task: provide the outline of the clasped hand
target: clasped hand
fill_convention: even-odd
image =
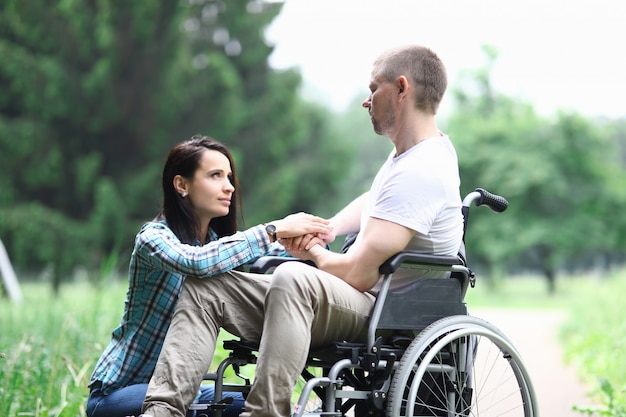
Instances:
[[[332,240],[331,236],[334,237],[333,227],[328,220],[305,213],[297,213],[288,216],[281,220],[273,222],[277,230],[278,241],[284,246],[286,251],[292,256],[307,259],[311,259],[308,251],[317,244],[323,247]]]

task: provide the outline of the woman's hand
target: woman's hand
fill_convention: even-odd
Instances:
[[[284,219],[271,222],[276,228],[276,234],[279,239],[287,239],[297,237],[303,237],[306,235],[312,235],[316,236],[321,235],[326,235],[332,232],[332,227],[329,221],[320,217],[301,212],[287,216]],[[305,247],[299,241],[296,247]]]

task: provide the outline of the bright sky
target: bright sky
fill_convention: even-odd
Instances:
[[[276,47],[270,62],[276,68],[298,67],[306,83],[312,86],[317,100],[325,100],[331,108],[342,110],[355,95],[367,90],[372,60],[385,48],[411,43],[426,45],[438,53],[446,65],[450,84],[456,84],[459,71],[484,66],[484,56],[480,48],[484,44],[494,45],[500,53],[491,79],[498,90],[512,96],[530,101],[540,113],[548,115],[559,109],[575,110],[589,116],[626,117],[626,1],[618,0],[359,0],[286,0],[283,10],[268,31],[267,37]],[[447,106],[444,99],[442,112]]]

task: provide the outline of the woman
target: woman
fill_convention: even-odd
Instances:
[[[268,253],[277,233],[286,238],[307,234],[326,233],[330,228],[326,220],[301,212],[273,222],[268,232],[265,225],[259,225],[237,233],[237,209],[240,205],[234,159],[226,146],[208,137],[194,136],[188,141],[179,144],[170,151],[164,167],[162,179],[163,197],[163,209],[153,221],[144,224],[136,237],[129,268],[129,283],[123,315],[119,326],[113,331],[111,341],[97,363],[89,384],[90,391],[86,411],[88,417],[122,417],[140,414],[148,383],[153,372],[178,299],[185,276],[207,278],[239,267]],[[240,393],[230,393],[235,401],[225,410],[224,416],[236,416],[241,411],[244,401]],[[196,401],[207,404],[213,400],[213,385],[202,385]]]

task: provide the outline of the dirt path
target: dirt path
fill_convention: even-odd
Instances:
[[[536,311],[496,309],[471,310],[472,315],[488,321],[504,332],[521,354],[531,376],[538,399],[541,417],[582,417],[582,414],[571,409],[573,405],[583,406],[591,403],[586,394],[589,390],[582,384],[576,375],[576,370],[564,364],[563,359],[563,351],[558,342],[558,328],[565,316],[561,311]]]

